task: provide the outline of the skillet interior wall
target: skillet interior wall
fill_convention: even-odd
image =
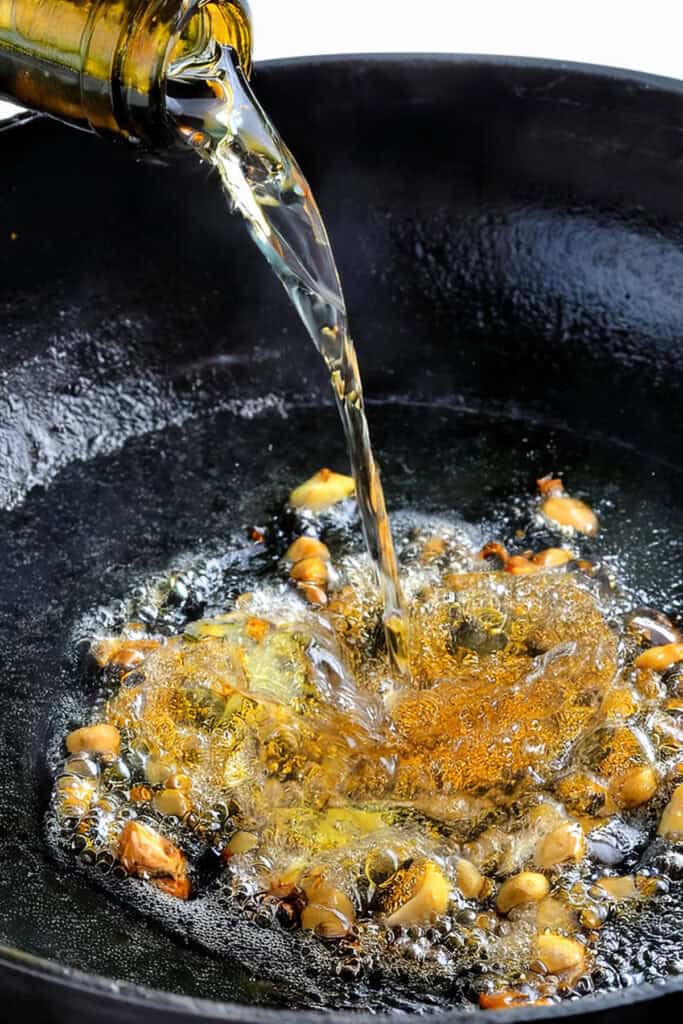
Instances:
[[[675,83],[518,62],[494,63],[436,58],[321,61],[258,71],[258,92],[310,177],[329,226],[355,322],[368,396],[379,399],[401,395],[429,401],[481,398],[620,439],[677,460],[682,412],[679,404],[683,193],[683,92]],[[131,152],[43,123],[3,135],[0,257],[6,388],[16,404],[0,426],[4,460],[0,496],[5,504],[76,455],[87,456],[201,407],[217,378],[217,393],[307,395],[325,379],[285,299],[245,242],[241,224],[223,217],[223,200],[207,171],[190,158],[167,167],[136,163]],[[117,388],[132,393],[122,405]]]
[[[7,507],[36,484],[24,505],[2,513],[3,588],[0,594],[5,712],[0,724],[1,940],[93,970],[108,968],[96,935],[119,943],[116,974],[174,990],[219,992],[225,998],[277,1002],[277,993],[183,951],[56,871],[44,856],[40,822],[46,784],[41,756],[53,702],[74,683],[73,665],[64,650],[64,637],[85,608],[125,593],[132,569],[156,572],[191,537],[218,534],[225,517],[248,521],[251,496],[285,491],[289,481],[278,465],[278,442],[255,419],[226,438],[235,462],[230,505],[212,502],[210,472],[201,491],[188,496],[177,477],[157,500],[139,508],[133,498],[144,482],[124,475],[114,456],[105,475],[88,467],[125,443],[213,409],[218,401],[234,401],[233,413],[255,412],[265,393],[271,405],[325,393],[323,375],[290,310],[236,222],[227,220],[218,188],[191,159],[163,168],[50,123],[0,135],[0,332],[3,355],[0,487]],[[679,465],[682,420],[680,359],[683,100],[673,86],[514,62],[500,64],[444,59],[323,61],[258,71],[257,91],[309,175],[329,224],[351,308],[370,398],[495,405],[503,412],[574,424],[583,433],[609,436]],[[40,929],[24,910],[49,893]],[[342,459],[339,437],[330,432],[329,449]],[[181,446],[184,434],[177,427],[170,443]],[[133,928],[136,944],[122,937]]]

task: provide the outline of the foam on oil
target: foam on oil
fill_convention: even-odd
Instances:
[[[146,883],[122,877],[112,852],[112,838],[130,813],[127,797],[132,784],[145,782],[144,755],[125,746],[121,765],[92,766],[112,806],[74,837],[74,821],[65,822],[55,803],[50,822],[51,842],[66,866],[76,860],[108,889],[172,931],[217,954],[229,956],[271,978],[293,976],[298,1000],[307,1005],[353,1005],[360,998],[381,1009],[430,1003],[458,1006],[502,986],[540,986],[531,956],[538,923],[532,907],[501,916],[492,902],[465,899],[454,888],[447,911],[427,927],[387,928],[373,910],[372,864],[386,871],[381,842],[396,843],[397,835],[412,857],[428,856],[453,877],[463,852],[484,867],[489,857],[493,879],[509,874],[529,837],[528,803],[509,804],[503,785],[497,808],[473,828],[452,822],[437,803],[427,806],[423,794],[392,790],[392,799],[404,809],[388,831],[357,837],[343,859],[354,862],[338,875],[361,911],[354,932],[344,941],[329,944],[301,933],[288,909],[264,888],[264,876],[283,869],[292,844],[265,843],[258,856],[241,858],[221,872],[211,851],[228,842],[238,826],[239,809],[207,787],[207,807],[199,807],[200,827],[159,815],[150,807],[132,812],[183,848],[195,865],[196,897],[185,903],[156,892]],[[381,612],[358,526],[348,505],[322,517],[277,516],[267,525],[268,545],[251,544],[236,535],[210,558],[185,556],[166,577],[145,582],[118,607],[98,610],[75,631],[78,638],[112,635],[132,620],[145,621],[145,635],[171,635],[183,630],[197,607],[203,616],[225,613],[240,592],[251,591],[250,614],[312,630],[333,661],[339,682],[348,681],[347,707],[355,702],[363,727],[372,734],[386,722],[388,665],[377,646],[376,628]],[[652,838],[666,790],[643,810],[616,812],[590,832],[587,862],[563,872],[554,891],[578,922],[574,933],[591,949],[590,962],[579,976],[555,986],[555,997],[612,988],[678,973],[682,969],[674,937],[659,914],[678,912],[678,851]],[[421,620],[422,647],[433,645],[436,661],[444,656],[431,630],[444,606],[460,646],[460,678],[468,675],[468,658],[478,657],[477,673],[493,670],[492,653],[470,622],[477,612],[491,625],[491,598],[497,611],[506,610],[509,594],[547,602],[561,620],[576,613],[575,602],[590,599],[611,635],[622,634],[624,671],[633,646],[623,620],[636,601],[626,576],[615,582],[598,573],[575,584],[558,576],[544,596],[537,578],[514,582],[495,573],[478,572],[474,592],[463,590],[469,626],[453,621],[451,591],[436,600],[428,592],[445,576],[472,574],[474,554],[485,540],[517,528],[525,512],[527,534],[544,534],[527,502],[519,501],[514,514],[495,514],[481,527],[469,526],[454,514],[437,518],[413,512],[398,515],[395,526],[408,606],[413,607],[413,631]],[[328,625],[288,587],[279,557],[293,535],[312,526],[330,544],[339,576],[336,586],[340,600],[354,599],[344,616],[362,641],[341,653]],[[646,901],[608,908],[596,895],[595,880],[609,872],[650,877],[656,889]],[[637,721],[628,728],[643,750],[665,773],[677,754],[651,742],[652,722]],[[595,767],[602,750],[591,729],[579,735],[573,754],[564,753],[563,774],[573,765]],[[111,677],[88,716],[96,721],[106,714],[120,681]],[[515,710],[509,729],[497,729],[503,746],[532,712],[527,706]],[[309,849],[304,855],[339,873],[337,853]],[[430,704],[427,690],[417,720],[406,707],[403,727],[421,726]],[[546,782],[540,776],[532,788],[549,795],[557,766],[554,760]],[[478,771],[487,767],[472,749],[459,755]],[[590,624],[585,635],[577,632],[577,643],[590,643],[596,632]],[[547,665],[547,656],[535,665],[537,681]],[[523,748],[539,766],[538,749]],[[487,779],[484,789],[493,794],[496,780]],[[463,739],[471,735],[443,722]],[[364,616],[375,624],[375,631],[363,627]],[[496,764],[495,748],[489,748],[490,764]],[[420,608],[429,611],[427,623],[420,618]],[[550,736],[541,726],[542,743]]]

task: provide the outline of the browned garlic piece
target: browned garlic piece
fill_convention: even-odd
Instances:
[[[224,858],[242,855],[250,851],[258,846],[258,836],[253,833],[245,831],[238,831],[233,835],[224,852]]]
[[[328,565],[331,555],[325,544],[313,537],[301,536],[290,545],[285,557],[287,561],[293,563],[290,569],[290,578],[297,586],[309,603],[323,606],[327,604],[327,598],[326,587],[329,574]]]
[[[679,642],[652,647],[645,651],[636,658],[634,663],[637,668],[646,669],[650,669],[657,672],[662,672],[677,663],[683,661],[683,643]]]
[[[538,958],[547,970],[554,974],[559,973],[582,964],[585,958],[585,947],[577,941],[552,932],[546,932],[536,937],[536,951]]]
[[[542,900],[549,893],[549,882],[541,873],[525,871],[511,877],[504,882],[498,892],[496,899],[496,906],[500,913],[507,913],[513,908],[523,904]]]
[[[586,846],[584,833],[580,824],[576,822],[565,822],[546,835],[538,845],[535,856],[535,861],[538,866],[545,869],[551,868],[568,861],[579,862],[585,855]]]
[[[466,899],[476,899],[480,897],[489,884],[486,878],[471,861],[463,858],[458,860],[456,868],[456,880],[459,890]]]
[[[536,482],[542,497],[541,512],[544,517],[552,523],[564,529],[578,532],[588,536],[593,536],[598,533],[599,525],[597,517],[590,507],[580,500],[571,497],[565,492],[562,480],[545,476]]]
[[[289,496],[289,505],[298,508],[308,508],[315,511],[324,509],[353,495],[355,489],[355,485],[352,477],[334,472],[327,468],[323,468],[291,492]]]
[[[451,884],[437,864],[432,860],[422,859],[413,861],[410,865],[400,869],[383,887],[382,899],[383,909],[387,913],[386,924],[390,927],[397,925],[409,926],[427,923],[445,912],[450,894]]]
[[[91,650],[92,655],[100,666],[113,665],[124,668],[132,668],[142,663],[149,654],[160,646],[159,640],[149,638],[129,639],[106,639],[98,641]]]
[[[683,783],[675,788],[669,802],[666,806],[661,817],[658,828],[658,834],[666,838],[670,838],[683,835]]]
[[[172,843],[150,828],[136,821],[131,821],[123,829],[119,838],[118,857],[123,867],[131,874],[150,881],[168,893],[182,899],[188,899],[190,892],[190,884],[187,878],[187,862],[181,851]]]
[[[325,544],[316,538],[308,536],[299,536],[290,546],[285,555],[286,561],[293,563],[299,562],[305,559],[318,558],[326,562],[331,558],[329,550]]]
[[[656,772],[650,765],[636,767],[628,771],[614,782],[612,789],[616,799],[623,808],[635,808],[645,803],[653,797],[657,791],[658,781]]]
[[[341,938],[347,934],[355,921],[355,911],[352,903],[345,893],[326,880],[324,874],[314,872],[302,879],[300,885],[307,902],[301,914],[301,926],[306,930],[310,930],[325,938]]]
[[[66,737],[66,746],[69,753],[73,754],[86,752],[113,755],[117,754],[120,748],[120,738],[119,729],[109,724],[102,723],[91,726],[84,726],[73,731]]]
[[[606,892],[613,901],[620,901],[649,896],[653,894],[658,881],[648,876],[632,875],[624,876],[605,876],[598,881],[597,885]]]

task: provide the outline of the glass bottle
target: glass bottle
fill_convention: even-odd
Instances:
[[[176,144],[178,135],[165,109],[165,74],[170,62],[202,51],[212,39],[232,48],[247,75],[251,68],[252,40],[250,12],[247,0],[0,0],[0,95],[31,110],[49,114],[74,125],[116,138],[123,138],[157,150]]]

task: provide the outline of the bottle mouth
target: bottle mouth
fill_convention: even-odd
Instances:
[[[154,149],[167,149],[179,141],[177,132],[167,109],[167,84],[169,69],[180,62],[199,60],[203,53],[218,44],[232,49],[246,76],[250,75],[252,62],[252,43],[250,13],[246,0],[192,0],[180,3],[176,0],[143,0],[136,25],[121,50],[120,61],[115,78],[118,88],[113,98],[119,124],[127,125],[127,134]]]
[[[233,49],[246,76],[250,76],[252,64],[250,14],[248,4],[242,1],[238,3],[233,0],[199,0],[185,15],[169,44],[164,60],[163,81],[169,66],[185,59],[194,59],[200,56],[209,46],[216,43]]]

